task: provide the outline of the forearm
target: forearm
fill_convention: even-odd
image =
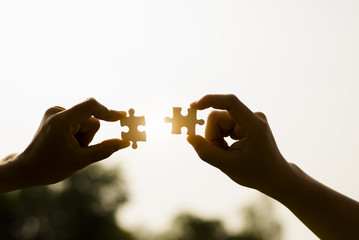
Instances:
[[[271,196],[283,204],[289,209],[310,229],[321,239],[359,239],[359,203],[335,191],[320,183],[306,174],[294,164],[290,164],[291,172],[291,177],[289,177],[287,186]]]

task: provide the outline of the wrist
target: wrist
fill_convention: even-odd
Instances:
[[[289,194],[290,194],[291,189],[295,188],[300,177],[302,170],[293,163],[288,162],[284,161],[278,172],[273,178],[273,179],[270,183],[268,188],[261,191],[262,192],[267,195],[279,201]]]
[[[31,183],[29,183],[25,173],[26,173],[26,167],[24,163],[25,158],[24,154],[12,154],[4,159],[3,161],[0,165],[0,193],[4,193],[17,190],[20,189],[31,186]]]
[[[17,177],[19,174],[16,166],[17,166],[16,160],[19,156],[16,154],[11,154],[3,159],[0,164],[0,193],[4,193],[18,189],[17,188]]]

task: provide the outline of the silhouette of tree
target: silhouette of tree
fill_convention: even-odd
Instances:
[[[200,239],[213,240],[226,240],[227,234],[220,220],[205,220],[193,215],[189,213],[182,213],[175,218],[172,225],[172,229],[167,233],[159,237],[162,240],[196,240]]]
[[[118,169],[104,169],[97,164],[86,168],[60,184],[26,189],[6,194],[0,196],[0,240],[62,240],[75,239],[98,240],[133,240],[137,239],[148,240],[280,240],[281,226],[273,216],[271,202],[266,198],[251,204],[243,209],[244,224],[237,234],[226,230],[222,221],[218,219],[204,219],[189,213],[179,214],[173,221],[171,229],[158,236],[140,236],[139,232],[133,233],[123,228],[116,223],[115,216],[116,211],[127,201],[127,192],[123,181],[120,177]]]
[[[225,229],[221,220],[215,219],[203,219],[188,213],[183,213],[177,216],[174,220],[171,229],[167,232],[154,239],[167,240],[281,240],[281,226],[277,220],[273,217],[273,213],[271,205],[271,201],[267,198],[263,198],[256,202],[251,204],[243,209],[243,212],[245,223],[241,230],[237,233],[230,232]]]
[[[253,202],[242,210],[244,218],[244,224],[243,229],[239,235],[247,236],[246,239],[251,240],[249,239],[257,240],[277,240],[281,239],[282,228],[278,220],[274,218],[273,213],[273,206],[272,202],[274,201],[269,198],[263,195],[262,197],[257,200],[258,201]],[[252,237],[253,238],[248,238],[248,237]]]
[[[115,217],[116,210],[127,201],[127,195],[124,184],[118,173],[118,169],[109,170],[105,170],[98,165],[94,165],[86,168],[62,183],[52,186],[39,187],[27,189],[7,194],[0,196],[0,239],[8,240],[40,240],[45,239],[62,240],[66,239],[107,240],[119,239],[124,240],[133,240],[134,238],[129,232],[123,229],[116,224]]]

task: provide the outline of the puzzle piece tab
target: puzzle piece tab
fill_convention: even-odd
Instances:
[[[145,126],[145,117],[143,116],[138,117],[133,115],[135,113],[134,109],[130,109],[129,112],[129,116],[121,120],[121,126],[126,126],[129,128],[128,132],[123,132],[122,131],[121,136],[123,140],[127,140],[132,142],[132,148],[135,149],[137,148],[137,142],[140,141],[146,141],[146,132],[144,131],[138,131],[138,126],[140,125]]]
[[[196,124],[202,125],[204,124],[204,120],[200,119],[201,120],[198,120],[196,115],[197,113],[197,109],[189,108],[188,111],[188,115],[184,117],[181,113],[182,108],[178,107],[173,107],[173,117],[172,119],[167,117],[165,118],[165,122],[172,123],[172,134],[181,134],[181,128],[186,126],[187,130],[187,135],[195,135],[195,130]]]

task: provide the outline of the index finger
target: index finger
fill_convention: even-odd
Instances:
[[[253,112],[245,105],[233,94],[226,95],[220,94],[215,95],[207,95],[203,97],[199,100],[191,104],[190,107],[201,110],[211,107],[216,109],[227,110],[231,117],[236,123],[246,127],[250,125],[253,120],[254,116]]]
[[[117,121],[125,117],[127,112],[121,111],[110,110],[98,102],[93,98],[89,98],[83,102],[76,105],[69,109],[64,111],[63,114],[67,115],[70,119],[74,121],[81,122],[86,120],[92,116],[93,116],[98,119],[108,121]]]

